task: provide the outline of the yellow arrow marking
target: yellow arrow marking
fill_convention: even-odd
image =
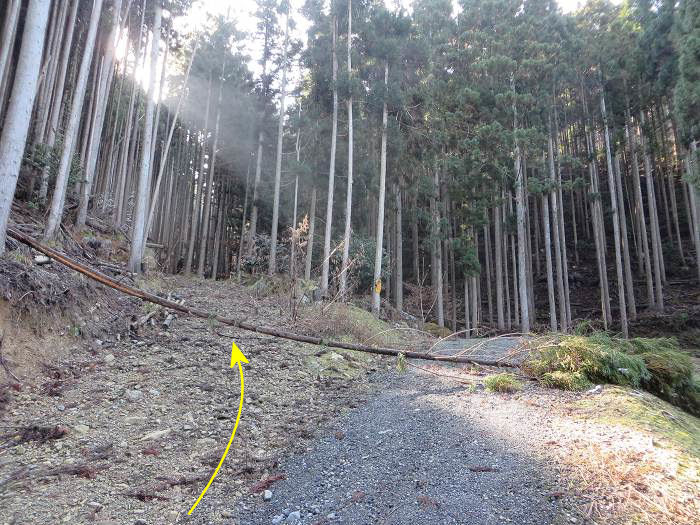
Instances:
[[[239,369],[241,389],[239,406],[235,423],[232,433],[225,450],[214,472],[206,486],[193,505],[188,512],[189,516],[198,505],[216,477],[227,455],[234,438],[241,416],[244,397],[244,380],[241,362],[248,363],[248,360],[237,346],[235,342],[232,342],[232,346],[230,367],[233,368],[236,363]]]

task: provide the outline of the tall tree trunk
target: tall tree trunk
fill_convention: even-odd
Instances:
[[[556,303],[555,301],[554,286],[553,271],[551,247],[551,236],[549,212],[549,195],[544,194],[542,198],[542,213],[544,234],[545,256],[546,263],[547,283],[549,311],[550,323],[550,330],[554,333],[557,329]]]
[[[84,45],[83,54],[74,92],[71,110],[68,124],[65,128],[63,146],[56,181],[46,228],[43,240],[48,241],[54,237],[60,225],[62,216],[75,143],[81,118],[86,86],[89,74],[103,0],[93,0],[93,4],[88,31]]]
[[[202,223],[202,233],[200,239],[198,266],[197,274],[200,278],[204,278],[208,240],[210,232],[210,224],[211,204],[213,196],[214,181],[218,147],[219,129],[223,89],[225,62],[223,62],[219,86],[213,145],[209,165],[209,175],[203,195],[204,205]]]
[[[341,298],[345,298],[347,283],[347,272],[349,260],[349,252],[351,236],[352,196],[353,174],[353,107],[352,84],[351,83],[349,96],[347,102],[348,124],[348,162],[347,185],[346,202],[345,225],[343,245],[343,252],[340,279],[340,292]],[[348,20],[347,43],[347,60],[348,76],[350,84],[352,80],[352,0],[348,0]],[[400,311],[401,309],[398,304],[403,299],[397,285],[397,307]],[[396,212],[400,214],[400,210]]]
[[[470,277],[465,274],[464,277],[464,311],[465,333],[465,339],[471,338],[471,328],[469,306],[470,302],[469,295],[469,285]]]
[[[559,307],[559,324],[561,332],[566,332],[568,329],[567,303],[565,286],[564,281],[564,267],[565,263],[562,251],[562,245],[561,232],[559,220],[559,211],[560,206],[558,189],[559,183],[557,172],[555,169],[554,150],[554,131],[552,127],[551,115],[548,118],[548,149],[550,180],[553,186],[549,196],[551,204],[552,218],[553,242],[555,250],[556,284]],[[544,243],[548,244],[547,239]]]
[[[121,226],[124,215],[124,207],[128,185],[129,169],[129,160],[133,158],[137,142],[133,136],[133,129],[137,130],[135,134],[138,135],[139,126],[135,126],[135,120],[138,116],[137,105],[137,95],[136,82],[131,81],[131,91],[121,156],[118,171],[118,177],[116,201],[116,206],[114,210],[113,219],[115,226]],[[134,67],[134,76],[139,66],[142,42],[142,31],[144,26],[145,6],[145,0],[142,0],[141,7],[141,16],[135,54]],[[128,59],[125,59],[125,73],[126,75]]]
[[[384,220],[386,178],[387,127],[388,125],[388,111],[387,106],[388,84],[389,65],[387,59],[385,63],[384,76],[384,96],[382,118],[381,152],[380,157],[380,174],[377,219],[376,242],[373,286],[372,297],[372,311],[374,315],[378,317],[380,311],[381,275],[383,250]]]
[[[396,255],[395,259],[396,263],[396,288],[395,292],[396,302],[396,308],[399,312],[403,311],[403,245],[402,212],[401,181],[395,185],[396,217]]]
[[[629,337],[624,277],[622,258],[622,244],[620,230],[620,221],[614,172],[608,122],[604,95],[601,91],[600,105],[604,124],[604,136],[605,140],[609,190],[610,194],[615,250],[616,272],[618,284],[618,296],[620,321],[624,337]]]
[[[164,146],[154,189],[146,229],[146,235],[150,230],[152,225],[155,208],[158,202],[160,184],[164,173],[164,168],[169,152],[172,139],[178,120],[179,115],[184,97],[187,91],[187,87],[191,70],[196,53],[198,40],[195,40],[195,44],[193,45],[192,54],[186,70],[181,91],[172,119],[169,131]]]
[[[114,0],[112,25],[104,58],[102,71],[98,78],[98,82],[96,102],[96,112],[90,136],[90,141],[85,170],[85,179],[81,189],[80,200],[76,223],[77,230],[84,228],[87,215],[87,211],[92,189],[98,153],[102,144],[102,133],[113,74],[113,60],[119,34],[121,8],[122,0]]]
[[[636,140],[632,134],[631,119],[629,109],[626,112],[625,132],[627,145],[631,152],[632,174],[635,197],[635,209],[637,220],[637,227],[641,241],[641,251],[643,259],[647,289],[647,296],[650,307],[655,307],[655,301],[654,286],[651,265],[651,260],[648,242],[646,222],[643,204],[638,161]]]
[[[268,109],[267,99],[269,91],[269,85],[270,81],[267,74],[268,58],[270,54],[270,49],[271,28],[269,24],[265,24],[263,51],[263,64],[261,78],[262,87],[261,104],[258,133],[256,163],[256,167],[253,185],[253,193],[252,197],[250,225],[248,237],[247,255],[251,258],[255,245],[255,237],[257,233],[258,207],[258,193],[262,172],[262,160],[264,140],[264,128]]]
[[[414,191],[412,195],[411,231],[412,239],[412,252],[413,278],[417,285],[421,285],[420,276],[419,246],[418,217],[418,201],[417,192]]]
[[[37,89],[38,78],[51,0],[30,0],[24,25],[21,45],[7,111],[0,136],[0,255],[4,253],[7,226],[23,155]]]
[[[316,206],[316,198],[317,194],[315,185],[312,188],[309,224],[308,236],[305,266],[305,278],[307,281],[311,279],[311,270],[313,254],[313,249],[315,228]]]
[[[248,165],[246,173],[246,178],[243,211],[241,221],[239,244],[238,254],[236,268],[238,283],[241,279],[241,269],[243,253],[243,248],[245,243],[246,233],[246,227],[248,202],[250,183],[250,168],[252,157],[252,153],[248,161]]]
[[[150,194],[150,177],[151,165],[150,161],[151,147],[154,131],[154,111],[158,56],[160,39],[162,10],[160,4],[156,3],[154,13],[153,35],[151,45],[150,74],[145,115],[142,147],[132,234],[132,239],[128,266],[131,272],[140,273],[146,239],[145,224]]]
[[[258,207],[258,189],[261,181],[262,159],[264,139],[264,134],[262,128],[264,117],[261,117],[261,128],[258,133],[257,151],[256,158],[256,167],[253,184],[253,193],[251,207],[251,213],[250,226],[248,234],[247,253],[248,257],[252,257],[255,244],[255,238],[257,231]]]
[[[700,186],[698,186],[698,159],[697,144],[695,140],[692,140],[690,150],[685,160],[686,168],[689,180],[694,182],[689,182],[688,187],[691,212],[691,216],[694,216],[693,227],[693,239],[696,255],[696,263],[699,283],[700,281]]]
[[[327,204],[323,258],[322,263],[321,292],[322,296],[326,296],[328,292],[329,280],[330,250],[332,228],[336,154],[337,134],[338,106],[338,92],[337,88],[338,70],[338,65],[336,45],[338,24],[337,15],[334,15],[332,25],[332,63],[333,105],[332,128]],[[378,296],[377,298],[377,313],[379,307]],[[383,211],[380,215],[383,224]],[[383,210],[383,195],[381,205]]]
[[[501,220],[501,216],[502,206],[500,205],[493,209],[495,259],[496,301],[497,325],[498,330],[505,330],[504,307],[503,269],[503,240]]]
[[[492,284],[491,280],[492,272],[491,264],[492,260],[491,253],[491,243],[490,226],[487,220],[483,226],[484,238],[484,252],[485,270],[487,294],[488,324],[491,328],[493,324],[493,312],[492,289]]]
[[[434,201],[432,221],[433,238],[432,242],[435,258],[435,266],[432,272],[434,277],[434,285],[436,293],[436,299],[437,319],[439,327],[444,327],[444,305],[443,282],[443,273],[442,262],[443,260],[440,221],[441,221],[440,206],[440,175],[439,171],[438,160],[435,158],[433,174],[433,197]]]
[[[11,61],[10,59],[16,38],[16,32],[19,19],[20,9],[22,4],[21,0],[10,0],[7,4],[5,15],[4,24],[2,28],[2,39],[0,42],[0,121],[2,121],[6,98],[12,92],[8,89],[11,75]],[[37,84],[38,82],[38,74],[41,64],[41,55],[37,67]]]
[[[282,76],[280,88],[278,131],[275,174],[273,201],[273,210],[271,234],[271,243],[269,261],[268,274],[273,276],[276,272],[276,262],[280,193],[283,142],[284,128],[286,84],[287,72],[287,52],[289,36],[289,11],[287,11],[285,30],[285,36],[282,61]]]
[[[614,162],[616,190],[618,206],[618,214],[620,221],[620,231],[623,254],[625,281],[625,288],[627,296],[628,318],[631,320],[635,320],[637,316],[636,303],[634,292],[634,283],[631,268],[631,264],[629,248],[629,240],[627,230],[627,224],[624,197],[621,180],[620,163],[620,153],[618,152],[615,157]]]
[[[224,212],[226,208],[227,196],[227,190],[222,183],[222,188],[219,194],[217,209],[217,218],[214,239],[214,251],[212,255],[212,271],[211,280],[217,280],[218,272],[220,253],[222,232],[222,224]]]
[[[529,292],[527,284],[527,259],[526,248],[527,242],[525,228],[525,219],[526,211],[524,174],[523,169],[520,148],[516,137],[515,142],[515,167],[516,216],[518,249],[518,290],[520,302],[521,320],[521,332],[526,333],[530,332]],[[518,127],[517,109],[514,97],[512,105],[514,128],[513,126],[514,136],[517,131]],[[510,81],[513,94],[515,96],[515,85],[512,73]]]
[[[644,161],[645,171],[645,177],[647,192],[647,206],[649,214],[651,233],[653,267],[654,271],[655,297],[656,307],[660,313],[664,311],[664,304],[662,283],[665,279],[663,267],[661,244],[653,177],[650,155],[647,149],[644,134],[645,120],[644,111],[640,111],[640,128],[639,133]]]
[[[191,226],[185,270],[185,275],[190,275],[193,263],[193,254],[197,237],[199,232],[199,219],[200,209],[204,187],[205,167],[208,136],[209,115],[210,109],[212,81],[212,76],[209,72],[206,107],[204,118],[204,127],[202,133],[202,140],[200,150],[199,169],[192,202],[192,215]]]

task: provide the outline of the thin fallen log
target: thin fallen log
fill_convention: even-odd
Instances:
[[[293,333],[267,326],[260,326],[243,319],[225,317],[208,311],[183,305],[173,301],[162,298],[150,293],[118,282],[96,270],[85,265],[39,242],[33,238],[12,228],[8,228],[7,232],[8,236],[33,248],[72,269],[104,285],[131,296],[180,312],[204,319],[212,320],[247,331],[259,333],[275,337],[309,344],[395,357],[403,354],[404,358],[459,363],[470,363],[488,366],[501,367],[513,367],[512,364],[505,363],[500,359],[479,359],[462,356],[444,356],[391,348],[373,347],[360,344],[329,340],[314,336]]]

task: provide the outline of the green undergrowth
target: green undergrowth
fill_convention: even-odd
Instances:
[[[524,364],[524,371],[547,386],[569,390],[583,390],[594,384],[611,384],[644,389],[696,415],[700,415],[700,385],[694,375],[694,369],[691,357],[681,350],[675,338],[634,338],[626,340],[612,337],[604,333],[597,332],[590,335],[560,335],[543,338],[533,342],[530,357]]]
[[[522,384],[513,374],[507,373],[503,373],[499,374],[491,375],[485,378],[484,383],[486,390],[493,392],[510,393],[518,391],[522,389]]]

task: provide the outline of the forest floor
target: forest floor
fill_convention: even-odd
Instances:
[[[340,352],[249,333],[183,315],[165,327],[166,312],[104,290],[58,268],[36,267],[28,260],[7,260],[0,267],[0,276],[17,288],[3,311],[4,355],[0,394],[0,525],[34,523],[168,524],[172,523],[231,524],[301,523],[306,524],[528,523],[537,524],[592,523],[692,523],[699,510],[700,425],[697,419],[649,395],[613,387],[575,394],[544,389],[527,380],[521,392],[509,394],[488,393],[481,383],[490,370],[465,366],[412,366],[401,374],[394,359]],[[293,328],[285,297],[250,285],[160,276],[138,284],[191,305],[284,328]],[[354,339],[393,327],[352,306],[323,311],[313,305],[303,307],[296,327]],[[199,507],[188,517],[187,512],[211,476],[233,429],[240,390],[238,372],[229,368],[230,343],[233,338],[251,362],[244,366],[245,393],[242,419],[228,458]],[[26,321],[25,295],[37,304],[51,296],[49,310],[60,307],[61,316],[43,323]],[[35,349],[25,363],[18,347]]]

